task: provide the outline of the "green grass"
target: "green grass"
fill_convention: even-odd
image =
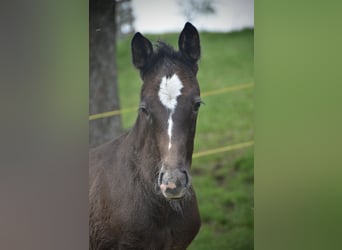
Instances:
[[[253,248],[254,228],[253,213],[254,202],[253,193],[254,180],[253,147],[211,155],[194,159],[192,169],[193,183],[198,199],[202,221],[202,226],[199,234],[189,248],[190,250],[221,249],[248,250]],[[229,86],[253,82],[253,65],[254,57],[253,44],[254,34],[253,30],[245,30],[240,32],[230,33],[201,33],[202,56],[199,65],[198,79],[203,93],[207,91],[214,90]],[[250,88],[232,92],[215,95],[201,98],[207,104],[202,106],[199,115],[195,143],[195,152],[238,143],[253,140],[254,89]],[[121,108],[138,107],[141,82],[138,71],[131,65],[130,44],[130,37],[117,42],[117,56],[119,89]],[[161,35],[145,35],[154,42],[159,38],[176,47],[178,39],[178,34],[165,34]],[[123,127],[127,129],[132,126],[136,118],[136,112],[122,114]]]

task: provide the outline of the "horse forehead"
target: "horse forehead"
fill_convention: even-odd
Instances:
[[[163,105],[167,108],[171,110],[174,110],[177,104],[177,97],[181,95],[183,93],[181,92],[184,87],[183,83],[179,78],[177,74],[173,74],[172,76],[165,76],[161,78],[158,94],[160,100]]]
[[[177,73],[171,73],[173,74],[166,75],[162,75],[157,81],[157,90],[159,95],[162,94],[166,95],[170,98],[176,97],[180,95],[182,95],[187,96],[192,94],[190,93],[196,93],[198,88],[197,81],[196,79],[191,77],[191,76],[186,75]]]

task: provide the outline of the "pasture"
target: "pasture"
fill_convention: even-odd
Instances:
[[[254,225],[253,214],[254,201],[253,194],[254,179],[253,160],[253,146],[241,149],[194,158],[192,166],[193,185],[196,191],[202,220],[201,230],[189,248],[191,250],[220,249],[233,249],[244,250],[253,249],[254,234],[253,229]],[[248,88],[235,91],[201,97],[205,104],[201,108],[198,118],[194,152],[197,152],[253,140],[254,129],[253,131],[254,102],[253,98],[254,88]],[[229,33],[200,33],[201,39],[202,55],[199,64],[198,78],[202,93],[240,84],[253,83],[254,79],[253,71],[254,51],[253,47],[254,35],[253,30],[244,30],[239,32]],[[138,108],[141,83],[138,72],[131,63],[130,37],[118,41],[117,48],[117,56],[119,91],[121,109]],[[178,34],[149,35],[143,34],[152,41],[163,40],[177,48]],[[123,128],[128,129],[134,124],[136,117],[136,111],[122,114]]]

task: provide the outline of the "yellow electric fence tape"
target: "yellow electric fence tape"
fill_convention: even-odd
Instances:
[[[254,144],[254,141],[250,141],[242,143],[227,146],[213,149],[208,150],[204,151],[197,152],[193,154],[193,158],[197,158],[213,154],[230,151],[240,149],[251,146]]]

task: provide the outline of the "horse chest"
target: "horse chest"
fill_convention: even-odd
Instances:
[[[197,233],[198,229],[198,222],[193,220],[191,217],[185,218],[180,214],[173,213],[171,214],[158,214],[157,212],[145,211],[141,209],[135,215],[131,214],[124,219],[121,217],[120,225],[121,231],[116,233],[118,244],[122,249],[162,249],[166,250],[177,249],[185,249],[190,243]]]
[[[184,235],[181,235],[179,231],[175,230],[170,227],[165,227],[163,228],[148,228],[144,231],[134,232],[126,232],[122,234],[118,243],[119,249],[156,249],[165,250],[186,249],[190,242],[188,238],[184,238]]]

